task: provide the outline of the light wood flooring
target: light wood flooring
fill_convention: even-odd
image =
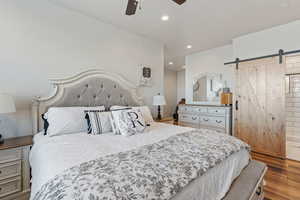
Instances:
[[[265,177],[266,184],[265,189],[265,200],[300,200],[300,162],[289,160],[284,160],[256,153],[252,153],[252,159],[260,161],[266,163],[268,166],[268,170]]]

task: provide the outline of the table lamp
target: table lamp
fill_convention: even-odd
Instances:
[[[165,97],[159,94],[153,97],[153,104],[154,106],[158,106],[158,113],[157,120],[161,120],[161,106],[166,105]]]
[[[5,94],[0,94],[0,114],[4,114],[17,112],[16,111],[14,100],[12,96]],[[2,135],[0,133],[0,144],[4,143],[4,140]],[[0,121],[1,123],[1,119]]]

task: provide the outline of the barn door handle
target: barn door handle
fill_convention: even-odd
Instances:
[[[237,100],[235,104],[236,110],[240,109],[239,108],[239,102]]]
[[[256,193],[259,197],[262,193],[262,189],[261,186],[259,187],[258,188],[256,192]]]

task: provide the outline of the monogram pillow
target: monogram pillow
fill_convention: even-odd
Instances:
[[[143,116],[139,110],[129,109],[125,110],[112,111],[112,124],[114,131],[116,134],[120,134],[125,136],[129,136],[134,135],[139,133],[143,133],[146,127],[146,124],[144,119]]]

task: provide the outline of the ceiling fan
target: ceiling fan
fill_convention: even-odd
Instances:
[[[126,15],[134,15],[136,12],[137,7],[141,0],[128,0],[128,3],[126,11]],[[185,0],[171,0],[180,5],[181,5],[187,1]]]

